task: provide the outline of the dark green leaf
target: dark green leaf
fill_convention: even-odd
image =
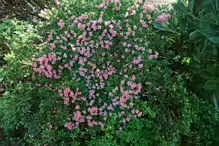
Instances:
[[[211,25],[212,19],[211,21],[210,17],[211,19],[213,14],[209,13],[201,17],[199,25],[200,29],[205,32],[209,32],[211,29]]]
[[[208,39],[214,43],[218,44],[219,42],[219,35],[216,35],[212,33],[202,32],[202,34],[208,38]]]
[[[206,90],[211,90],[212,91],[217,90],[217,88],[218,86],[216,81],[214,80],[209,80],[205,82],[204,87]]]
[[[190,41],[191,40],[194,40],[201,37],[202,36],[202,32],[201,34],[200,30],[196,30],[192,32],[191,32],[189,36]]]
[[[193,12],[193,9],[195,4],[195,0],[193,0],[189,3],[189,7],[188,5],[190,11]]]
[[[2,33],[2,32],[7,26],[3,23],[1,24],[0,25],[0,33]]]
[[[177,2],[177,3],[173,5],[175,11],[181,14],[187,15],[188,14],[188,10],[186,6],[181,2]]]

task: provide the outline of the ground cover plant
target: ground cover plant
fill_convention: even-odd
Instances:
[[[5,131],[5,138],[1,145],[123,145],[135,145],[139,146],[154,145],[212,145],[215,141],[218,118],[214,103],[212,98],[200,98],[200,94],[190,89],[187,83],[188,73],[174,68],[178,55],[171,49],[173,37],[168,34],[158,33],[156,28],[167,29],[167,25],[173,19],[179,19],[173,10],[169,10],[168,6],[157,7],[143,3],[143,1],[114,1],[110,0],[104,1],[64,1],[56,2],[56,7],[42,10],[39,15],[43,20],[36,20],[32,23],[15,20],[7,22],[11,27],[2,29],[4,41],[8,44],[9,48],[4,58],[6,63],[0,71],[0,81],[5,91],[0,100],[0,125]]]

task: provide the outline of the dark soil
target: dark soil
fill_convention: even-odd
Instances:
[[[14,17],[12,13],[12,10],[10,6],[3,6],[0,1],[0,22],[1,24],[4,20],[13,18]]]

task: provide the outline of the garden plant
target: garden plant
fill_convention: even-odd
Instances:
[[[47,3],[43,3],[42,9],[38,16],[29,21],[15,19],[7,20],[0,24],[0,50],[2,54],[0,58],[0,126],[4,135],[0,140],[2,145],[35,145],[44,146],[48,145],[77,146],[86,145],[97,146],[101,145],[108,146],[147,146],[156,145],[161,146],[180,145],[218,145],[218,138],[219,120],[217,107],[218,101],[218,37],[218,24],[217,15],[219,11],[217,0],[206,0],[198,8],[193,0],[188,5],[179,1],[171,6],[160,6],[150,5],[141,0],[63,0],[55,2],[50,8]]]

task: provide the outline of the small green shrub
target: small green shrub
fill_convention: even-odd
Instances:
[[[7,53],[4,53],[2,59],[4,56],[5,63],[3,63],[8,65],[3,66],[2,70],[0,71],[3,71],[0,77],[1,79],[1,84],[4,80],[4,82],[8,87],[12,86],[12,87],[20,82],[24,82],[30,80],[33,73],[31,68],[32,60],[33,62],[33,57],[32,55],[38,51],[38,44],[42,42],[42,38],[41,36],[37,34],[38,28],[37,28],[33,25],[27,22],[21,21],[15,20],[17,19],[13,19],[2,23],[8,26],[6,28],[2,30],[2,38],[4,38],[4,42],[3,43],[7,45],[8,48]]]

